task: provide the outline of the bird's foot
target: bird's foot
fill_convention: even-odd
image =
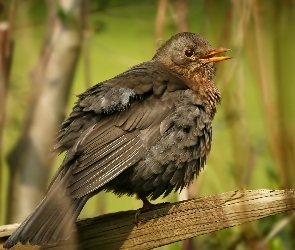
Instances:
[[[150,202],[145,198],[146,199],[140,199],[143,201],[143,205],[142,208],[137,209],[137,211],[135,215],[135,219],[134,224],[138,227],[139,220],[139,216],[143,213],[151,210],[156,207],[162,206],[168,204],[170,204],[170,202],[166,202],[158,204],[153,204]]]
[[[142,208],[137,209],[137,211],[135,215],[135,219],[134,223],[138,228],[138,224],[139,220],[138,219],[140,214],[144,212],[146,212],[152,210],[155,205],[151,203],[145,198],[146,199],[142,199],[143,203],[143,204]]]

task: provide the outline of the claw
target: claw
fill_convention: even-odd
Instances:
[[[156,205],[153,204],[148,201],[147,198],[139,198],[143,201],[143,205],[142,208],[137,209],[137,213],[136,211],[135,216],[134,220],[135,218],[134,224],[138,227],[139,220],[139,216],[141,213],[149,211],[153,209]]]

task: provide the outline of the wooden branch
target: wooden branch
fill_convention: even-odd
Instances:
[[[295,189],[290,190],[253,190],[233,191],[221,194],[170,204],[159,204],[154,210],[144,213],[139,216],[139,224],[137,228],[134,224],[134,216],[136,211],[128,211],[109,214],[89,219],[82,220],[77,222],[79,238],[75,237],[75,233],[68,241],[62,242],[56,246],[30,247],[18,244],[14,249],[124,249],[149,249],[168,244],[185,239],[208,233],[266,217],[295,209]],[[0,248],[4,241],[17,227],[17,225],[0,226]]]

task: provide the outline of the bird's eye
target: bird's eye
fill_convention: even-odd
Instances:
[[[194,54],[193,50],[189,49],[186,49],[185,52],[185,56],[188,57],[192,57]]]

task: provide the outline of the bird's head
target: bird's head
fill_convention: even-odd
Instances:
[[[220,48],[214,49],[205,38],[200,35],[188,32],[184,32],[178,34],[174,36],[159,48],[153,59],[158,61],[166,66],[177,74],[184,77],[185,81],[191,89],[196,90],[202,82],[211,81],[215,74],[216,69],[215,64],[218,62],[229,59],[232,57],[224,56],[219,56],[219,54],[230,50],[231,49]]]

